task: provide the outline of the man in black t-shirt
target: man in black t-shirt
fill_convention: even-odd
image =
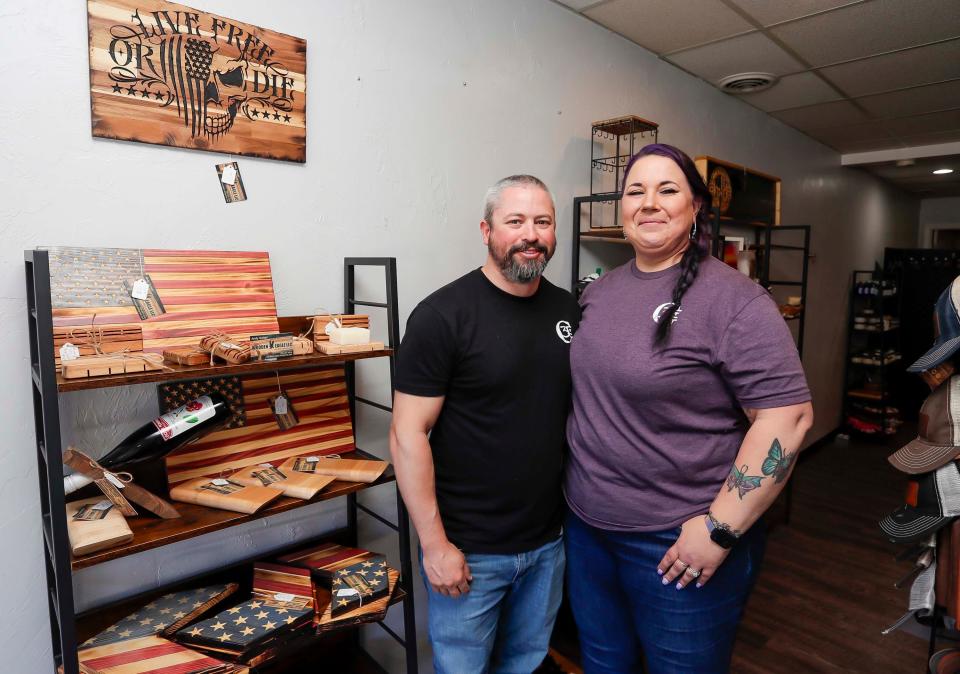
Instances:
[[[399,352],[390,446],[400,489],[420,538],[422,571],[429,598],[429,631],[437,674],[484,672],[532,672],[545,657],[562,590],[564,562],[560,525],[562,509],[561,473],[565,449],[564,431],[570,396],[569,344],[579,319],[579,307],[570,294],[540,277],[556,246],[554,201],[545,185],[534,176],[518,175],[499,180],[488,192],[480,231],[489,253],[484,265],[426,297],[411,313]]]

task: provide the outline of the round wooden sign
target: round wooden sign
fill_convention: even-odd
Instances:
[[[728,173],[723,167],[715,166],[710,173],[708,181],[708,188],[712,196],[714,205],[719,207],[720,213],[726,213],[730,206],[732,199],[732,184]]]

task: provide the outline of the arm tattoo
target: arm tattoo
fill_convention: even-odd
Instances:
[[[788,477],[797,453],[788,453],[784,451],[778,439],[774,439],[769,451],[767,458],[763,461],[761,469],[764,476],[773,476],[775,484],[780,484]]]
[[[751,476],[747,475],[748,467],[745,463],[739,470],[734,464],[726,481],[728,492],[736,488],[740,499],[742,500],[745,494],[760,487],[764,476]]]

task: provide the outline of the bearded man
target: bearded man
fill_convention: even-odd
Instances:
[[[514,175],[498,181],[487,191],[480,231],[488,252],[484,265],[429,295],[411,313],[398,355],[390,448],[400,489],[421,542],[421,571],[428,594],[429,632],[437,674],[533,672],[545,657],[562,594],[564,555],[561,539],[561,477],[570,394],[569,344],[579,320],[579,307],[571,295],[541,277],[556,247],[554,200],[544,183],[531,175]]]

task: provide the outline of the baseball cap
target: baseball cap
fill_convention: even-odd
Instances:
[[[960,455],[960,375],[954,375],[930,393],[922,405],[919,415],[918,437],[888,457],[889,462],[898,469],[909,474],[920,474],[936,470]]]
[[[934,324],[935,340],[933,346],[919,359],[906,369],[910,372],[921,372],[932,368],[942,363],[952,356],[960,347],[960,275],[940,294],[935,306],[934,311]]]
[[[936,471],[925,474],[910,480],[907,490],[907,503],[880,521],[880,528],[893,543],[915,543],[943,527],[960,514],[960,472],[955,462],[950,462]]]

